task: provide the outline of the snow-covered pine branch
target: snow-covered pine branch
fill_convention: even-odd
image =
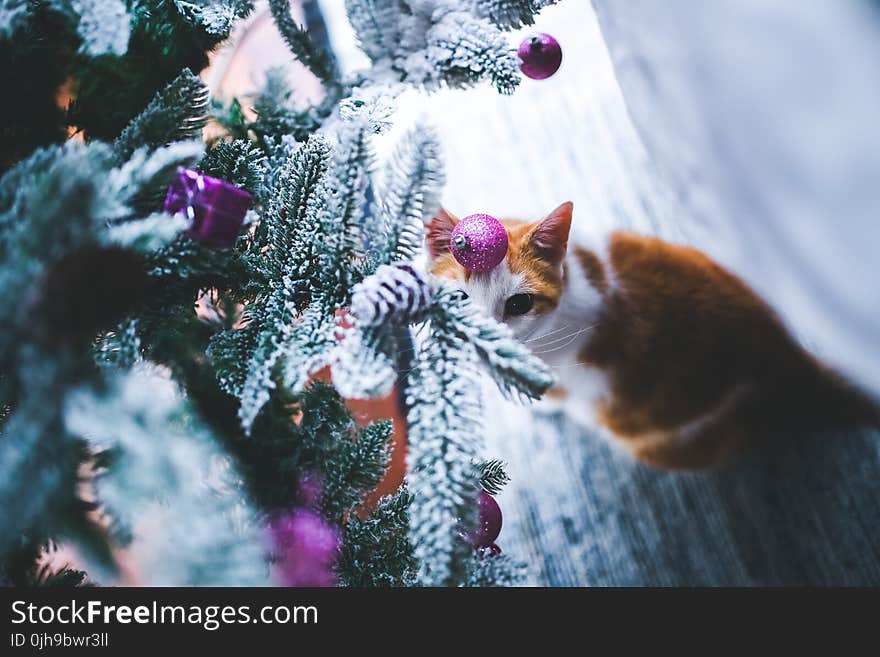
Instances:
[[[407,534],[409,523],[409,507],[413,497],[403,485],[395,494],[384,497],[380,500],[375,511],[370,517],[362,519],[353,513],[345,527],[345,540],[336,568],[342,585],[356,587],[396,587],[413,585],[415,578],[416,564]]]
[[[258,585],[266,583],[260,527],[230,461],[207,430],[195,418],[172,381],[150,372],[145,365],[126,373],[115,375],[101,393],[89,387],[72,390],[65,404],[64,424],[70,433],[83,437],[102,465],[94,480],[97,501],[117,542],[131,545],[136,562],[150,585],[202,586],[207,585]],[[89,572],[100,581],[102,572],[98,564],[89,562]]]
[[[474,5],[466,0],[346,0],[348,14],[362,48],[373,62],[373,69],[367,74],[374,83],[392,83],[401,82],[434,90],[445,85],[452,87],[465,87],[488,79],[501,93],[511,93],[520,81],[515,55],[498,27],[476,13]]]
[[[479,467],[480,485],[483,490],[492,495],[497,495],[501,490],[510,480],[510,478],[506,471],[507,466],[504,462],[497,459],[493,459],[480,463]]]
[[[184,70],[162,90],[156,94],[144,110],[131,120],[114,142],[114,151],[121,160],[128,159],[135,150],[142,147],[157,148],[175,141],[193,140],[201,137],[201,132],[207,121],[210,96],[207,86],[188,69]]]
[[[380,265],[375,272],[353,287],[349,317],[355,322],[353,326],[339,330],[340,342],[333,356],[333,369],[338,387],[348,396],[358,398],[388,394],[397,377],[398,345],[394,336],[396,326],[407,330],[409,325],[423,322],[427,318],[432,300],[433,290],[426,280],[408,264]]]
[[[236,20],[248,14],[253,8],[254,0],[173,0],[173,4],[179,16],[205,33],[222,39],[228,36]]]
[[[494,555],[482,554],[478,553],[472,555],[466,564],[467,574],[460,586],[465,587],[497,587],[521,585],[525,575],[525,565],[512,559],[507,555]]]
[[[395,323],[403,325],[419,323],[426,319],[431,308],[433,291],[429,283],[411,265],[401,264],[397,265],[382,265],[370,276],[355,286],[352,293],[351,314],[360,326],[379,326]]]
[[[326,178],[331,151],[329,144],[321,136],[313,136],[284,161],[267,185],[265,209],[255,237],[253,249],[261,252],[267,250],[269,267],[268,275],[272,277],[287,275],[303,281],[304,285],[314,282],[319,273],[316,266],[316,260],[322,247],[322,233],[321,214],[326,206],[328,191]],[[296,300],[302,304],[310,298],[309,290],[303,290],[304,296]]]
[[[242,400],[239,412],[243,427],[247,432],[276,385],[275,367],[283,367],[283,379],[295,392],[305,384],[310,373],[322,365],[322,354],[333,346],[333,316],[326,301],[326,290],[319,284],[325,275],[318,263],[327,257],[327,247],[320,216],[326,209],[328,193],[325,179],[330,151],[324,140],[315,136],[299,148],[274,179],[267,194],[269,200],[252,247],[255,252],[262,255],[263,272],[267,280],[261,294],[248,308],[250,323],[243,328],[222,332],[212,339],[211,354],[218,366],[218,379]],[[251,348],[250,354],[245,360],[235,360]],[[283,363],[286,355],[291,362]]]
[[[429,320],[429,332],[416,355],[403,359],[411,368],[401,382],[407,411],[409,484],[414,495],[410,516],[411,541],[420,566],[419,581],[424,584],[449,584],[468,580],[468,546],[459,536],[470,526],[479,483],[484,473],[477,466],[481,442],[480,404],[481,388],[479,365],[482,360],[503,392],[529,398],[539,397],[553,381],[548,369],[515,340],[510,332],[490,318],[482,318],[457,291],[442,285],[435,287],[409,265],[383,265],[354,288],[350,312],[357,331],[390,333],[392,326],[404,327]],[[394,363],[398,346],[393,341],[382,344],[382,356]],[[502,483],[503,469],[492,467],[487,480],[497,487]],[[369,346],[352,336],[357,351],[348,352],[349,360]]]
[[[79,52],[89,56],[98,56],[108,54],[123,55],[127,49],[131,30],[129,13],[123,0],[69,0],[69,6],[79,17],[77,24],[77,31],[82,41]],[[62,5],[61,0],[54,0],[55,4]]]
[[[474,0],[476,10],[479,15],[489,20],[501,30],[511,30],[534,24],[536,14],[546,7],[555,4],[559,0]]]
[[[503,32],[551,0],[347,0],[352,22],[374,66],[349,81],[339,82],[332,56],[319,53],[291,15],[287,0],[271,0],[272,15],[290,48],[325,84],[322,102],[300,106],[281,72],[274,71],[253,100],[254,120],[238,99],[212,105],[223,136],[205,153],[201,139],[210,100],[204,84],[190,72],[208,64],[207,51],[227,37],[235,22],[253,9],[252,0],[46,0],[40,3],[0,0],[0,33],[12,46],[15,80],[49,99],[24,97],[24,110],[0,178],[0,288],[9,296],[0,311],[0,514],[0,579],[7,577],[9,563],[35,563],[41,545],[54,535],[68,538],[98,569],[110,563],[110,543],[88,518],[89,505],[76,495],[87,440],[99,456],[98,495],[117,539],[136,532],[138,562],[149,583],[259,583],[267,565],[245,497],[263,514],[285,513],[304,502],[299,480],[314,474],[324,481],[319,510],[336,528],[384,471],[391,427],[384,422],[359,431],[339,394],[383,394],[398,379],[410,426],[410,471],[414,497],[405,488],[382,502],[373,517],[348,521],[338,573],[347,584],[488,584],[513,581],[505,560],[479,562],[458,533],[473,524],[479,480],[479,370],[483,360],[501,386],[532,398],[542,390],[546,379],[504,330],[472,314],[461,300],[406,265],[421,244],[421,222],[435,211],[443,178],[437,139],[426,129],[412,131],[397,145],[383,183],[373,180],[372,137],[390,125],[390,99],[408,84],[430,90],[488,81],[507,94],[519,81],[514,53]],[[187,221],[159,212],[176,167],[194,168],[251,192],[252,203],[239,238],[219,246],[181,233]],[[65,114],[53,96],[65,79],[77,80],[76,98]],[[143,362],[155,361],[181,385],[180,396],[171,382],[143,375]],[[335,386],[308,382],[313,372],[333,359]],[[44,147],[72,125],[83,131],[85,141]],[[410,330],[427,326],[424,344],[414,353]],[[352,327],[337,326],[336,315],[350,306]],[[162,531],[140,531],[141,522],[154,522]],[[212,464],[220,464],[224,476],[212,477]],[[302,412],[293,422],[291,402]]]
[[[371,251],[375,263],[391,263],[412,260],[421,248],[424,241],[424,224],[439,210],[440,196],[445,180],[440,144],[435,131],[429,125],[419,124],[411,129],[399,140],[386,165],[384,184],[380,190],[382,235]]]
[[[269,0],[269,6],[278,29],[294,56],[325,84],[332,87],[339,84],[338,73],[334,59],[329,53],[316,47],[312,42],[307,30],[298,24],[291,15],[290,4],[291,0]]]
[[[367,205],[367,191],[371,183],[370,176],[376,162],[371,141],[375,128],[367,101],[359,101],[356,110],[341,120],[335,132],[336,142],[333,146],[327,177],[327,202],[321,215],[323,235],[323,246],[320,267],[322,271],[324,284],[333,289],[331,296],[340,299],[346,298],[351,284],[355,264],[363,258],[362,223]]]
[[[481,400],[481,382],[474,349],[448,321],[450,317],[441,310],[431,316],[431,329],[423,347],[415,354],[404,392],[408,424],[407,480],[414,497],[410,509],[410,540],[419,565],[418,578],[421,585],[453,585],[466,577],[468,557],[473,548],[460,536],[476,524],[476,503],[478,488],[474,465],[482,451]]]

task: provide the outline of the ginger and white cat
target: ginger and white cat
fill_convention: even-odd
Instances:
[[[518,337],[555,369],[561,385],[547,394],[565,399],[566,408],[609,429],[636,458],[658,467],[689,470],[725,464],[748,447],[775,444],[811,431],[880,424],[880,412],[874,403],[802,349],[774,313],[746,284],[697,250],[630,233],[613,233],[603,253],[567,245],[574,206],[567,202],[536,223],[504,220],[510,242],[506,259],[490,272],[474,273],[464,269],[449,252],[449,236],[458,219],[442,209],[430,224],[427,239],[432,274],[453,279],[474,303],[496,318],[509,324]]]

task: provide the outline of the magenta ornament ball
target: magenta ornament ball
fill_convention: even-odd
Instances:
[[[478,523],[472,535],[471,543],[478,548],[490,548],[498,537],[502,527],[502,515],[500,507],[494,498],[489,494],[482,490],[479,495],[478,508]]]
[[[457,261],[468,270],[475,272],[484,272],[493,269],[505,258],[508,247],[508,236],[506,230],[499,220],[487,214],[472,214],[462,219],[457,223],[450,236],[450,248]]]
[[[547,33],[538,33],[524,39],[519,46],[517,53],[521,61],[520,68],[524,75],[532,79],[539,80],[549,78],[560,68],[562,60],[562,48],[556,39]]]
[[[278,580],[283,586],[300,587],[330,587],[339,584],[333,567],[342,543],[342,539],[339,530],[327,522],[321,515],[308,509],[298,508],[290,513],[271,519],[268,527],[273,540],[275,557],[274,569]]]

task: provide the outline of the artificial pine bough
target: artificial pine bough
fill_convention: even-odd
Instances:
[[[535,399],[553,383],[545,366],[513,338],[508,328],[479,314],[458,291],[442,285],[432,287],[407,264],[394,266],[384,265],[355,287],[351,308],[356,326],[366,333],[385,332],[394,334],[399,327],[429,321],[429,330],[423,344],[412,357],[406,358],[408,375],[399,380],[407,409],[409,485],[415,496],[410,509],[410,535],[420,569],[419,580],[426,584],[442,585],[481,580],[470,579],[474,561],[469,559],[472,550],[459,536],[476,523],[476,497],[481,477],[479,464],[481,427],[479,363],[485,364],[503,392]],[[390,345],[390,349],[407,349],[405,341],[357,340],[357,353],[346,353],[345,340],[341,348],[342,360],[358,360],[373,345]],[[505,481],[497,472],[491,478],[495,493]],[[366,363],[373,365],[376,360],[367,358]],[[505,558],[491,557],[501,563]]]
[[[484,366],[508,396],[534,399],[550,385],[550,374],[502,326],[478,314],[460,294],[424,276],[411,263],[421,248],[423,224],[437,210],[444,179],[439,145],[433,131],[420,125],[404,135],[386,164],[377,164],[371,142],[391,124],[394,97],[404,83],[429,89],[488,81],[507,94],[519,83],[516,62],[502,31],[531,23],[544,0],[347,0],[349,15],[372,67],[343,80],[331,55],[315,46],[284,0],[270,2],[271,13],[292,53],[324,84],[325,96],[317,105],[299,105],[282,72],[273,70],[251,102],[213,102],[198,75],[212,49],[254,8],[249,0],[45,0],[1,0],[0,39],[6,87],[24,90],[0,137],[0,287],[6,295],[0,316],[0,583],[55,585],[117,582],[118,549],[127,546],[143,584],[339,584],[357,586],[515,584],[521,569],[507,557],[478,554],[465,539],[474,524],[479,487],[494,493],[507,479],[500,464],[481,462],[479,372]],[[409,445],[408,484],[368,509],[360,504],[383,476],[390,457],[391,423],[356,426],[341,397],[387,394],[395,383],[406,412]],[[239,201],[240,235],[235,243],[212,238],[227,217],[223,206],[197,207],[199,193]],[[87,572],[48,567],[39,560],[61,540],[75,543]],[[210,111],[226,133],[206,146],[200,139]],[[312,561],[294,548],[318,537],[329,550]],[[334,386],[314,379],[329,364]]]

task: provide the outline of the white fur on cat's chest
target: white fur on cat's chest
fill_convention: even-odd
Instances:
[[[552,368],[557,378],[557,386],[565,392],[564,399],[549,394],[539,402],[538,409],[549,411],[562,409],[575,420],[591,426],[596,426],[595,409],[600,401],[608,396],[610,389],[607,377],[600,369],[579,362],[582,352],[598,319],[602,303],[602,296],[590,283],[586,273],[578,260],[570,255],[567,258],[567,284],[556,309],[545,318],[540,329],[533,332],[533,337],[527,342],[528,346]]]
[[[577,421],[590,426],[596,426],[595,409],[601,400],[607,397],[610,391],[607,375],[599,369],[580,363],[579,356],[584,344],[589,337],[583,334],[579,340],[575,340],[570,347],[540,354],[551,347],[534,349],[535,353],[551,367],[557,379],[554,389],[537,403],[536,410],[546,412],[561,410]]]

